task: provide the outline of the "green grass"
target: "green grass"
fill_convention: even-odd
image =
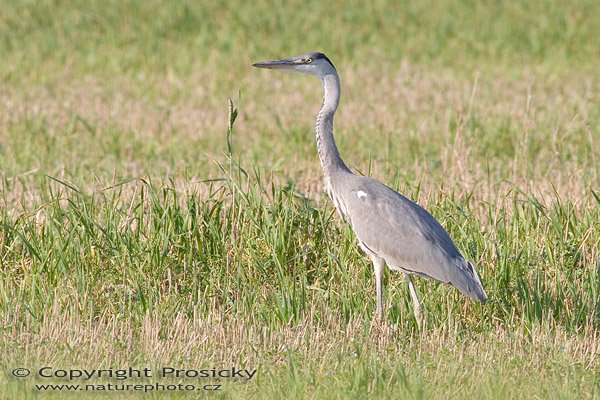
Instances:
[[[600,7],[594,2],[426,2],[411,4],[300,1],[285,3],[131,2],[8,2],[0,8],[0,239],[0,398],[47,398],[32,385],[66,381],[11,377],[15,367],[96,368],[257,368],[259,373],[250,382],[222,379],[216,398],[477,398],[488,399],[555,398],[600,399],[600,163],[600,82],[597,76]],[[426,207],[444,225],[464,255],[476,265],[491,301],[477,305],[453,288],[415,278],[431,323],[428,331],[418,332],[408,288],[400,274],[386,272],[384,282],[385,320],[374,324],[375,292],[372,268],[323,192],[312,126],[321,95],[317,80],[251,69],[253,61],[299,54],[309,50],[323,50],[334,60],[342,78],[343,96],[335,125],[340,152],[354,169],[380,179]],[[156,398],[196,398],[204,393],[178,391],[149,394]],[[131,379],[124,383],[205,383],[199,380]],[[138,398],[139,392],[110,392],[109,397]],[[227,98],[234,98],[237,119],[228,114]],[[50,398],[73,398],[76,394],[62,391]],[[93,384],[123,382],[98,379]]]

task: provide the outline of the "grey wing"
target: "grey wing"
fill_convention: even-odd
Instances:
[[[453,285],[471,297],[481,301],[485,300],[486,296],[476,272],[460,253],[445,230],[434,217],[421,207],[388,187],[368,177],[355,177],[344,192],[344,200],[349,220],[360,242],[371,252],[384,259],[391,268],[419,275]]]

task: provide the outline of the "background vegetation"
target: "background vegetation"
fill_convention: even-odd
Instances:
[[[10,377],[14,367],[113,368],[173,365],[183,368],[257,367],[257,376],[247,383],[225,380],[216,398],[516,398],[600,398],[600,206],[600,82],[598,78],[600,5],[595,1],[517,1],[323,2],[102,1],[3,1],[0,10],[0,318],[1,390],[5,398],[47,397],[32,390],[35,380]],[[372,268],[324,195],[312,129],[322,93],[315,79],[251,69],[252,62],[296,55],[312,50],[326,51],[340,72],[344,97],[335,123],[340,151],[354,169],[384,181],[429,209],[446,227],[464,254],[477,266],[491,301],[478,306],[454,289],[418,279],[431,328],[420,333],[412,316],[410,296],[401,274],[385,274],[386,319],[374,325],[375,293]],[[238,111],[228,152],[229,97]],[[186,398],[185,392],[153,393],[156,398]],[[60,391],[51,398],[72,398],[75,394]],[[141,393],[119,393],[120,398],[137,398]]]

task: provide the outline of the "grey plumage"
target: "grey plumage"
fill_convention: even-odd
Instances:
[[[352,226],[361,247],[371,258],[375,267],[378,315],[382,314],[382,298],[381,281],[384,264],[391,269],[405,273],[415,308],[415,315],[420,321],[420,302],[409,275],[414,274],[452,285],[473,299],[484,302],[487,297],[475,269],[460,253],[445,230],[433,216],[420,206],[383,184],[369,177],[355,175],[345,164],[339,154],[333,135],[333,118],[339,103],[340,85],[337,71],[329,59],[322,53],[315,52],[288,59],[256,63],[254,67],[289,70],[314,75],[320,78],[324,89],[324,99],[322,107],[317,116],[316,129],[317,148],[324,174],[325,189],[341,216]]]

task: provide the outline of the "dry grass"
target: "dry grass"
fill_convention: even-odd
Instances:
[[[336,121],[340,146],[352,165],[366,173],[372,157],[371,175],[389,182],[400,174],[402,185],[416,178],[429,199],[438,190],[440,177],[444,176],[445,186],[461,195],[472,193],[477,201],[489,201],[515,191],[534,194],[546,206],[557,196],[570,198],[576,205],[590,206],[590,188],[597,190],[599,143],[593,139],[592,130],[600,102],[598,81],[591,76],[565,76],[529,71],[516,78],[496,71],[477,72],[469,79],[438,67],[434,70],[405,61],[400,65],[388,65],[383,71],[341,67],[344,90],[342,105]],[[110,170],[110,162],[101,154],[87,153],[89,157],[100,162],[103,169],[95,172],[106,183],[116,171],[117,177],[149,175],[157,178],[180,171],[191,162],[200,180],[219,171],[212,159],[224,152],[223,137],[227,122],[223,112],[227,93],[219,100],[208,90],[177,98],[178,88],[166,75],[155,89],[163,98],[148,99],[128,81],[108,86],[88,78],[85,83],[64,85],[51,91],[44,87],[24,92],[17,86],[3,85],[0,106],[7,111],[0,116],[0,126],[3,131],[19,131],[29,124],[40,125],[34,135],[42,134],[61,144],[86,147],[92,138],[108,131],[120,134],[127,163],[117,171]],[[320,89],[316,81],[281,75],[266,75],[249,69],[241,82],[243,108],[234,140],[236,148],[250,149],[250,156],[259,157],[256,143],[270,148],[263,165],[276,164],[295,179],[301,189],[318,196],[321,178],[312,136],[313,118],[320,101]],[[37,160],[18,169],[14,155],[5,160],[13,179],[44,170],[68,170],[80,160],[66,158],[53,165]],[[162,159],[154,166],[147,166],[144,153],[131,146],[148,141],[157,142],[156,151],[165,156],[191,146],[180,159]],[[495,140],[494,130],[507,123],[502,145],[490,143],[491,149],[482,148],[482,141]],[[199,68],[191,74],[206,83],[214,80]],[[284,131],[300,129],[302,138],[286,138]],[[564,159],[570,154],[578,153],[581,148],[584,152],[582,159]],[[18,185],[10,190],[15,196],[24,191]],[[255,115],[274,115],[270,118],[255,119]],[[191,81],[189,87],[202,87],[199,82]],[[121,90],[115,93],[113,85],[121,86]],[[288,161],[283,165],[278,153]],[[30,143],[31,150],[41,151]]]
[[[40,324],[26,318],[23,326],[12,326],[11,339],[16,345],[13,354],[26,364],[37,364],[81,362],[91,365],[124,365],[151,360],[158,365],[202,359],[203,363],[258,365],[265,362],[265,354],[270,354],[269,361],[275,367],[287,363],[288,349],[297,349],[296,356],[308,361],[326,364],[331,359],[322,359],[323,355],[333,355],[340,351],[348,356],[359,350],[373,352],[384,359],[412,352],[436,354],[445,349],[457,360],[466,357],[477,358],[479,362],[492,364],[509,349],[510,357],[521,358],[532,368],[543,368],[549,353],[536,355],[537,350],[559,348],[570,362],[589,370],[596,370],[600,355],[599,332],[593,325],[585,326],[578,337],[563,331],[559,326],[541,326],[528,333],[522,325],[509,332],[500,327],[495,331],[483,333],[467,333],[443,329],[433,329],[417,335],[407,333],[402,327],[388,322],[367,324],[363,318],[345,321],[321,305],[312,305],[301,320],[283,325],[276,331],[258,319],[242,317],[229,312],[202,314],[196,312],[190,316],[179,314],[165,318],[149,311],[143,317],[139,326],[133,326],[130,321],[106,314],[87,320],[72,311],[77,307],[66,307],[57,300],[48,312],[44,321]],[[12,319],[5,316],[2,322],[6,326],[12,325]],[[65,350],[59,353],[48,353],[47,347]],[[77,354],[72,354],[69,349],[77,348]],[[117,353],[113,352],[115,345],[121,350]],[[131,355],[139,355],[144,357],[131,359]],[[555,331],[553,335],[548,335],[548,329]],[[73,306],[79,302],[74,297]],[[212,304],[216,310],[219,304]]]
[[[485,393],[481,389],[487,385],[503,397],[520,397],[527,393],[542,397],[560,393],[574,395],[573,384],[578,385],[582,394],[598,383],[588,380],[597,375],[600,337],[596,327],[588,326],[576,336],[563,331],[560,326],[543,325],[530,332],[524,331],[523,326],[482,333],[462,333],[441,328],[416,335],[395,324],[368,325],[362,320],[344,321],[329,310],[315,310],[319,305],[313,305],[301,320],[274,329],[258,320],[253,321],[241,316],[224,313],[165,316],[147,312],[139,325],[132,325],[130,320],[104,315],[86,321],[70,307],[63,311],[64,304],[55,303],[41,325],[35,323],[13,331],[11,342],[16,345],[3,362],[4,368],[18,366],[42,366],[91,368],[95,366],[125,366],[157,368],[174,365],[179,368],[230,367],[257,369],[263,395],[291,385],[285,381],[269,381],[272,370],[292,371],[296,368],[308,369],[322,376],[303,395],[323,393],[337,380],[343,380],[364,360],[375,359],[383,369],[403,364],[407,371],[406,396],[427,382],[427,389],[418,397],[434,398],[451,393],[452,397],[463,397],[467,394]],[[223,382],[227,394],[257,396],[256,386],[252,383],[244,384]],[[523,380],[524,370],[527,376],[541,374],[552,382],[552,386],[544,388],[535,386],[536,382]],[[513,381],[512,389],[490,380],[492,375]],[[457,386],[448,390],[445,375],[450,371]],[[595,373],[587,377],[582,377],[572,369],[582,369]],[[381,384],[376,378],[366,390],[371,391]],[[290,351],[294,360],[290,362]],[[322,312],[324,317],[316,318]]]

